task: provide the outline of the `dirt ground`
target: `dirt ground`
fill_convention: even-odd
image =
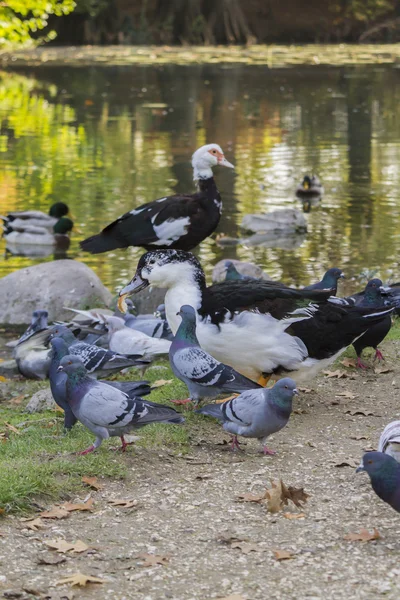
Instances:
[[[273,437],[270,444],[279,453],[273,457],[258,455],[256,442],[247,442],[244,453],[232,453],[221,443],[228,438],[216,424],[193,431],[190,455],[177,456],[167,451],[132,448],[121,458],[129,467],[129,477],[121,482],[103,482],[101,490],[89,492],[95,503],[91,512],[72,512],[67,519],[45,520],[45,528],[33,531],[18,517],[8,517],[0,522],[0,593],[6,598],[90,598],[103,599],[180,600],[226,598],[250,600],[279,599],[398,599],[400,595],[400,516],[375,496],[365,474],[355,475],[355,469],[365,449],[376,448],[380,432],[389,421],[399,417],[400,341],[390,341],[382,346],[390,372],[380,374],[344,369],[350,377],[337,379],[320,376],[309,385],[312,391],[302,393],[288,427]],[[247,492],[259,493],[281,477],[285,484],[303,488],[311,496],[301,510],[291,505],[282,512],[271,515],[262,504],[238,501],[238,496]],[[81,539],[90,549],[80,554],[61,554],[47,548],[44,542],[61,538],[71,543]],[[77,572],[103,579],[104,583],[79,588],[55,583]],[[347,534],[360,532],[362,528],[379,530],[380,540],[366,542],[344,540]],[[144,566],[140,554],[153,554],[164,559],[165,564]],[[110,499],[132,500],[136,503],[130,508],[110,506]],[[293,553],[289,560],[277,560],[274,553],[278,550]],[[246,555],[247,545],[235,549],[235,541],[248,541],[252,550]],[[284,512],[305,514],[303,518],[284,518]],[[43,561],[54,562],[60,559],[64,562],[45,565]],[[83,502],[84,496],[71,500]]]

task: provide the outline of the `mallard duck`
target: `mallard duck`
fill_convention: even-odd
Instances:
[[[53,232],[50,232],[46,227],[42,227],[31,225],[28,220],[21,225],[17,226],[12,222],[4,226],[3,236],[6,240],[8,244],[19,246],[19,245],[40,246],[51,246],[65,249],[69,246],[70,240],[68,235],[74,226],[72,220],[66,217],[60,217],[53,226]]]
[[[251,280],[245,281],[225,281],[207,287],[204,273],[197,258],[189,252],[164,250],[148,252],[140,258],[134,278],[120,293],[120,309],[125,297],[149,286],[166,288],[165,305],[168,322],[174,335],[179,327],[178,312],[183,304],[191,306],[197,311],[197,336],[201,346],[216,359],[230,366],[251,379],[260,379],[262,374],[285,371],[301,371],[309,376],[314,376],[320,369],[330,363],[373,323],[381,321],[388,312],[333,304],[327,301],[331,294],[331,290],[297,290],[276,282]]]
[[[11,224],[14,230],[28,226],[45,228],[51,232],[57,221],[69,213],[69,208],[64,202],[57,202],[50,207],[48,215],[41,211],[18,211],[10,213],[4,217],[0,217],[3,221],[6,227]]]
[[[130,246],[140,246],[148,250],[164,248],[190,250],[194,248],[199,244],[215,230],[219,222],[222,209],[222,201],[213,176],[212,168],[218,165],[233,168],[232,164],[227,161],[220,146],[216,144],[208,144],[198,149],[192,156],[192,161],[194,180],[198,182],[199,191],[193,194],[177,195],[164,197],[139,207],[123,215],[102,230],[99,234],[88,238],[80,244],[82,249],[93,254],[101,253],[119,248],[126,248]]]
[[[313,197],[322,197],[324,193],[324,189],[319,179],[316,175],[308,176],[310,175],[305,175],[301,184],[297,187],[296,191],[296,195],[301,199],[306,200]]]

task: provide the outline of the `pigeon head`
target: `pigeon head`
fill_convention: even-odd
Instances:
[[[186,342],[190,344],[199,345],[196,334],[196,313],[193,307],[189,305],[183,305],[180,309],[177,315],[181,316],[182,321],[177,331],[175,336],[175,340],[180,340]]]
[[[122,318],[115,316],[106,316],[108,317],[104,317],[104,322],[109,333],[113,333],[117,331],[125,328],[125,322]],[[133,315],[132,318],[134,318]]]
[[[68,206],[65,203],[61,202],[57,202],[50,207],[49,212],[49,216],[59,219],[64,216],[68,214],[69,210]]]
[[[225,262],[226,270],[226,280],[230,281],[235,280],[241,280],[242,278],[241,274],[239,273],[234,264],[232,261],[227,261]]]
[[[61,360],[58,369],[59,372],[65,372],[69,376],[75,377],[76,376],[86,376],[87,372],[85,367],[82,361],[78,356],[70,355],[65,355]]]
[[[154,315],[157,319],[158,318],[165,320],[166,318],[166,314],[165,303],[158,305],[154,313]]]
[[[123,300],[128,296],[136,293],[146,288],[151,285],[155,287],[170,288],[187,281],[190,284],[194,284],[202,288],[206,287],[204,273],[199,262],[195,256],[189,252],[178,250],[158,250],[145,253],[140,259],[137,266],[136,272],[130,283],[121,290],[118,305],[122,313],[127,311],[123,310]]]
[[[381,288],[383,285],[381,280],[377,278],[369,280],[366,286],[364,292],[364,300],[363,304],[369,304],[367,303],[375,304],[379,299],[383,303]]]
[[[322,280],[327,286],[328,287],[334,287],[336,288],[338,280],[345,277],[341,269],[337,268],[331,268],[325,273],[323,278]]]
[[[234,168],[234,165],[227,161],[221,148],[218,144],[209,144],[203,146],[196,150],[192,156],[192,165],[194,173],[194,180],[207,179],[213,177],[212,168],[218,165],[227,167]]]
[[[48,324],[48,312],[45,310],[36,310],[32,313],[31,324],[31,325],[35,327],[36,330],[45,329],[47,328]]]
[[[269,389],[274,400],[276,404],[286,408],[291,407],[294,394],[295,395],[299,395],[296,385],[296,383],[293,379],[289,378],[284,378],[277,381],[273,387]]]
[[[60,361],[64,356],[68,355],[68,347],[64,340],[60,337],[56,337],[52,339],[51,340],[52,354],[53,358],[54,358]]]
[[[383,476],[393,471],[397,471],[399,465],[395,459],[385,453],[374,451],[365,453],[359,466],[356,470],[357,473],[364,471],[367,472],[371,479]]]
[[[61,217],[55,224],[53,228],[53,230],[55,234],[66,234],[70,232],[73,228],[73,221],[70,219],[66,217]]]
[[[53,326],[49,331],[50,340],[56,337],[60,337],[61,338],[65,341],[67,345],[70,345],[76,342],[76,339],[72,332],[66,327],[61,325],[56,325],[58,326]]]

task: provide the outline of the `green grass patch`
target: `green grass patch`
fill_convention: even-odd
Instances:
[[[20,406],[4,403],[0,404],[0,488],[0,506],[7,513],[29,510],[34,502],[46,503],[65,499],[74,493],[82,492],[85,488],[81,482],[82,476],[96,476],[100,478],[117,479],[124,478],[133,456],[129,451],[126,456],[111,451],[110,447],[118,446],[119,438],[112,439],[103,443],[99,450],[86,456],[75,456],[76,452],[85,449],[93,443],[94,437],[92,433],[78,423],[69,434],[63,434],[63,416],[61,412],[49,411],[33,414],[25,413],[25,400]],[[140,436],[140,440],[135,444],[145,448],[166,448],[175,453],[187,453],[191,423],[202,419],[191,411],[183,410],[187,422],[183,426],[155,424],[131,433]],[[158,380],[173,380],[172,382],[154,390],[149,398],[154,401],[171,405],[170,399],[181,399],[187,397],[187,389],[181,382],[175,379],[166,361],[160,362],[146,370],[145,378],[153,383]],[[23,386],[23,393],[30,398],[33,393],[48,384],[27,381]],[[130,374],[120,377],[119,380],[135,380],[140,378],[136,370],[131,370]],[[21,393],[21,382],[14,382],[19,393],[15,395],[9,382],[10,397]],[[9,428],[6,423],[17,429],[18,433]]]

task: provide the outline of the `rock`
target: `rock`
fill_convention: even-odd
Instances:
[[[249,214],[244,216],[242,220],[241,226],[244,230],[256,233],[264,233],[280,231],[284,231],[288,233],[301,232],[307,231],[307,223],[304,215],[301,211],[294,209],[279,209],[263,214]]]
[[[47,410],[53,410],[56,406],[50,390],[50,388],[40,390],[33,395],[26,407],[26,411],[30,413],[41,412]]]
[[[109,305],[112,299],[112,295],[104,286],[96,274],[86,265],[74,260],[60,260],[44,263],[18,270],[0,279],[0,324],[26,324],[30,323],[32,312],[37,309],[47,310],[49,314],[49,321],[60,320],[68,320],[72,313],[63,307],[69,307],[84,309]]]
[[[246,276],[253,277],[258,279],[271,280],[271,278],[266,274],[263,271],[260,267],[253,263],[247,262],[243,262],[238,260],[232,259],[225,259],[218,262],[215,266],[212,273],[212,281],[215,282],[224,281],[226,272],[226,264],[227,260],[233,263],[237,270],[242,274]]]

